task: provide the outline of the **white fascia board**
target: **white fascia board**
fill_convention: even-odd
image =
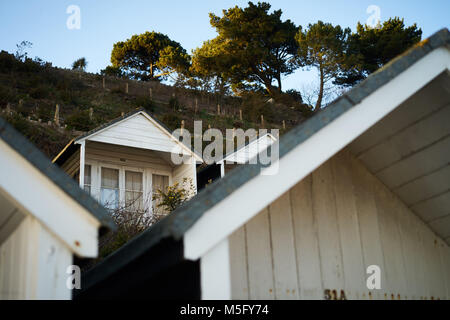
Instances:
[[[259,175],[250,180],[223,200],[203,214],[201,218],[184,234],[184,255],[186,259],[196,260],[202,256],[221,241],[226,238],[275,200],[358,137],[445,70],[450,70],[450,51],[445,48],[438,48],[428,54],[392,80],[371,94],[360,103],[356,105],[281,158],[279,162],[279,173],[272,176]],[[298,167],[298,159],[302,159],[302,165]]]
[[[0,139],[0,188],[8,199],[16,205],[21,211],[34,217],[68,247],[74,253],[81,257],[95,258],[98,253],[98,230],[100,226],[100,222],[75,200],[62,190],[51,180],[6,143]]]

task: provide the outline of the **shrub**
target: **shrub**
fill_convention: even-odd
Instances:
[[[150,112],[154,112],[155,107],[153,103],[150,99],[150,98],[143,96],[141,96],[136,98],[135,103],[136,107],[141,107]]]
[[[180,127],[182,118],[178,115],[173,113],[167,113],[163,115],[162,120],[162,121],[169,129],[174,130],[175,130]]]
[[[88,131],[94,128],[96,124],[95,123],[90,117],[89,114],[89,110],[82,110],[84,111],[77,110],[68,117],[65,120],[65,124],[67,124],[67,128],[69,129],[73,129],[83,131]]]

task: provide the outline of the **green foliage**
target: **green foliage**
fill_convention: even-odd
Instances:
[[[50,96],[50,91],[48,87],[44,85],[39,85],[30,89],[30,96],[35,99],[44,99]]]
[[[86,68],[88,63],[87,62],[86,58],[82,57],[73,62],[72,66],[72,70],[85,71]]]
[[[152,113],[153,112],[155,111],[155,107],[153,103],[150,99],[150,98],[144,96],[140,96],[136,98],[135,102],[135,106],[139,108],[143,108],[147,111]]]
[[[265,87],[270,95],[282,91],[281,76],[291,74],[297,67],[292,59],[296,52],[297,45],[294,39],[297,28],[290,20],[281,21],[282,10],[279,10],[269,13],[271,5],[267,3],[254,4],[250,1],[247,8],[234,7],[223,11],[223,18],[210,13],[210,23],[216,30],[218,35],[215,39],[205,42],[203,47],[194,52],[193,65],[194,70],[202,75],[217,76],[229,80],[235,87],[242,83],[256,83]],[[278,83],[278,88],[273,85],[274,81]]]
[[[101,75],[108,76],[118,77],[119,78],[124,76],[123,71],[122,73],[121,68],[118,67],[108,66],[106,68],[101,70],[100,73]]]
[[[60,152],[62,148],[66,145],[69,140],[68,137],[63,134],[46,127],[38,125],[33,124],[28,121],[19,114],[14,114],[5,118],[11,125],[33,143],[38,146],[41,151],[49,157],[52,157],[56,154]]]
[[[182,108],[182,106],[179,101],[176,97],[172,96],[169,101],[169,107],[175,111],[177,111]]]
[[[156,201],[157,205],[157,208],[162,208],[164,212],[168,212],[169,213],[174,211],[184,203],[190,199],[195,193],[195,188],[192,179],[184,178],[181,184],[177,182],[174,185],[170,186],[165,190],[156,190],[156,193],[153,197],[153,201]]]
[[[96,125],[95,121],[91,120],[89,114],[89,110],[77,110],[69,116],[67,118],[65,121],[66,124],[68,129],[73,129],[81,131],[88,131],[94,128]]]
[[[364,79],[369,75],[417,43],[421,41],[422,31],[416,24],[406,27],[403,19],[396,17],[388,20],[376,28],[372,28],[366,25],[358,23],[357,28],[357,32],[351,35],[347,44],[344,67],[342,73],[336,80],[337,84],[352,86]]]
[[[123,42],[115,42],[111,55],[112,68],[118,68],[123,73],[134,79],[147,80],[157,80],[164,79],[170,74],[174,72],[183,73],[188,69],[190,57],[179,43],[172,40],[166,35],[154,32],[147,32],[140,35],[134,35],[129,39]]]
[[[243,114],[244,118],[255,123],[260,123],[261,115],[263,115],[266,122],[270,122],[274,120],[276,110],[274,110],[273,105],[267,102],[268,98],[256,93],[248,92],[243,95],[242,100],[243,98],[242,104]]]
[[[179,128],[180,128],[182,118],[176,113],[165,113],[162,118],[161,120],[169,129],[173,131]]]
[[[296,36],[296,40],[298,44],[298,53],[297,60],[300,66],[305,67],[314,67],[318,69],[320,81],[318,98],[316,103],[315,110],[319,110],[321,108],[324,91],[324,87],[326,82],[336,77],[343,62],[344,57],[343,54],[345,45],[351,32],[351,29],[343,29],[339,26],[333,26],[332,24],[319,21],[317,23],[309,25],[307,30],[303,31],[301,27]]]

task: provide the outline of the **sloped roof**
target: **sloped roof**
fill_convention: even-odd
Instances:
[[[222,179],[218,180],[191,200],[164,219],[131,241],[122,248],[106,259],[99,265],[85,275],[84,280],[84,285],[86,289],[98,282],[108,277],[129,263],[160,242],[163,238],[172,238],[179,241],[203,215],[260,174],[263,165],[258,164],[238,167]],[[442,29],[392,61],[369,77],[364,81],[306,121],[294,128],[279,140],[279,156],[281,160],[298,146],[302,144],[321,130],[362,102],[366,98],[398,76],[424,57],[436,49],[443,47],[449,48],[450,42],[450,35],[448,29]]]
[[[270,133],[267,133],[263,135],[258,137],[258,136],[255,137],[248,142],[238,147],[236,151],[234,151],[230,152],[223,157],[222,160],[218,161],[219,164],[223,162],[224,161],[228,161],[233,162],[233,159],[236,159],[236,155],[241,152],[243,151],[251,145],[255,143],[259,143],[262,139],[270,138],[273,142],[277,141],[277,138],[275,137]],[[260,152],[263,150],[259,150]]]
[[[95,135],[106,129],[134,116],[138,114],[143,114],[147,117],[150,118],[158,124],[166,134],[172,136],[171,131],[167,126],[160,121],[150,113],[143,108],[139,108],[135,110],[124,115],[114,119],[94,129],[89,131],[82,135],[77,137],[69,142],[64,148],[52,161],[52,162],[60,165],[74,153],[80,147],[76,144],[79,142]],[[197,154],[193,148],[188,148],[180,142],[173,138],[174,142],[184,146],[183,147],[191,152],[198,160],[202,159],[201,155]]]
[[[52,181],[75,201],[79,203],[83,207],[93,216],[99,221],[104,228],[115,230],[116,226],[113,221],[109,213],[95,200],[83,190],[67,174],[54,164],[39,150],[32,143],[16,130],[2,118],[0,116],[0,138],[22,156],[35,167]]]

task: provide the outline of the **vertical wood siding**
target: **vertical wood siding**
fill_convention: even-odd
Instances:
[[[229,238],[230,252],[232,299],[323,299],[327,297],[333,299],[450,299],[450,248],[437,236],[389,190],[345,149],[328,161],[261,212]],[[366,284],[367,276],[366,271],[371,264],[381,267],[381,290],[368,290]]]
[[[54,236],[49,232],[34,218],[27,216],[6,241],[0,245],[0,300],[9,299],[71,299],[71,292],[66,286],[66,281],[69,275],[65,271],[72,263],[72,252],[65,246]]]

